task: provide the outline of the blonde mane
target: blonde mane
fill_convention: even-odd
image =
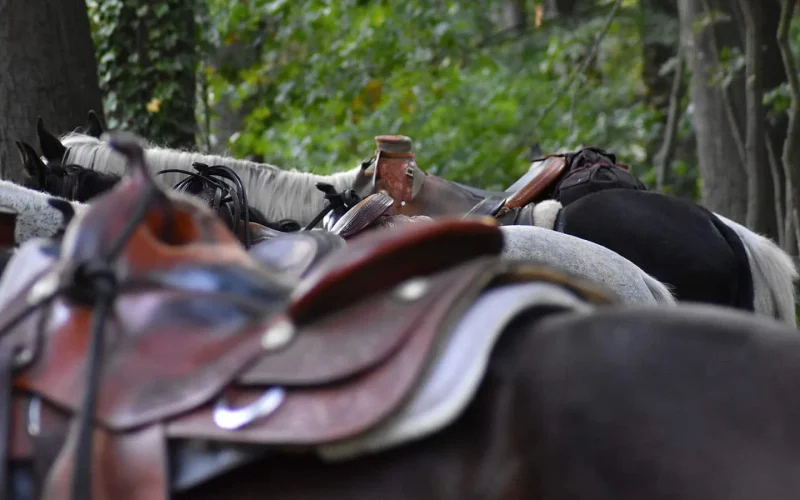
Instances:
[[[322,192],[315,188],[317,182],[330,183],[338,192],[351,188],[359,173],[359,166],[351,170],[330,175],[320,175],[292,170],[283,170],[275,166],[221,156],[169,149],[147,144],[146,153],[149,169],[154,173],[169,169],[180,169],[193,172],[192,163],[197,162],[209,165],[224,165],[229,167],[241,177],[250,205],[263,213],[268,220],[292,219],[302,224],[307,224],[323,209],[326,203]],[[64,164],[74,164],[101,172],[124,175],[126,160],[103,141],[91,136],[75,132],[71,132],[61,137],[61,141],[67,149],[64,160]],[[168,173],[154,177],[160,185],[169,188],[185,178],[184,174]]]

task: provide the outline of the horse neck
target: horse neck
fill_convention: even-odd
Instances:
[[[159,148],[148,148],[147,153],[148,165],[152,174],[168,169],[179,169],[193,172],[192,163],[196,162],[211,165],[226,165],[239,174],[246,191],[249,205],[258,210],[269,220],[291,219],[303,224],[310,222],[326,205],[325,197],[314,185],[321,182],[331,184],[338,192],[351,188],[359,173],[359,166],[351,170],[330,175],[320,175],[292,170],[283,170],[271,165],[217,156]],[[75,145],[69,149],[65,162],[77,164],[101,172],[123,175],[125,171],[125,160],[104,144]],[[185,174],[167,173],[156,177],[157,182],[164,187],[170,188],[185,178]]]

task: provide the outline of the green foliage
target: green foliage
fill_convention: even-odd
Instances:
[[[412,137],[421,167],[449,178],[486,187],[505,187],[528,168],[529,148],[537,142],[544,152],[575,149],[581,145],[598,145],[615,152],[641,174],[646,174],[649,151],[661,132],[662,115],[644,103],[645,89],[641,80],[641,34],[637,2],[625,2],[584,71],[578,71],[603,27],[613,2],[598,1],[592,15],[569,22],[546,18],[537,26],[538,2],[528,1],[527,28],[520,34],[503,25],[501,14],[504,2],[491,0],[455,1],[310,0],[302,3],[285,0],[210,0],[209,18],[215,20],[207,37],[220,50],[235,46],[258,51],[255,63],[239,66],[232,60],[208,67],[205,73],[212,103],[224,97],[247,112],[244,129],[229,140],[230,151],[237,156],[252,155],[283,167],[322,172],[351,168],[373,152],[375,134],[404,134]],[[652,36],[669,37],[667,31]]]
[[[195,124],[195,74],[200,54],[200,32],[194,22],[194,16],[203,12],[199,4],[177,0],[161,0],[157,2],[120,0],[87,0],[96,48],[106,118],[111,128],[124,128],[174,147],[194,147]]]

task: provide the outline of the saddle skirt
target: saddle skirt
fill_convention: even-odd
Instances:
[[[244,250],[225,225],[201,202],[176,193],[162,194],[133,232],[111,268],[118,285],[112,314],[103,328],[105,340],[94,427],[92,491],[96,499],[147,500],[168,497],[171,489],[192,486],[247,458],[247,454],[231,454],[188,479],[170,470],[191,470],[187,462],[202,462],[207,456],[183,446],[180,465],[169,467],[168,456],[176,443],[211,442],[223,447],[247,442],[261,450],[292,448],[309,450],[334,459],[382,449],[434,432],[459,415],[480,381],[490,349],[505,325],[521,310],[539,303],[551,308],[577,308],[558,287],[585,301],[604,304],[614,300],[592,286],[539,266],[498,260],[503,243],[499,228],[482,220],[448,220],[415,223],[367,232],[310,265],[308,257],[299,265],[265,267]],[[15,353],[10,415],[0,422],[11,436],[8,451],[12,464],[34,464],[29,471],[43,499],[67,498],[78,444],[77,420],[82,394],[92,307],[91,294],[74,283],[118,235],[142,196],[142,180],[127,178],[71,221],[58,256],[22,284],[0,310],[4,320],[64,287],[69,291],[0,335],[0,350]],[[467,375],[455,383],[452,398],[438,398],[460,364]],[[488,318],[488,312],[508,300],[509,295],[520,296],[506,313]],[[21,249],[18,259],[39,249],[30,244]],[[261,244],[281,245],[281,235]],[[543,286],[514,289],[520,282]],[[17,480],[13,490],[22,496],[23,486]]]

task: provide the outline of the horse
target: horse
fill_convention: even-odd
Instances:
[[[797,429],[800,400],[794,385],[800,374],[800,341],[794,329],[772,320],[708,304],[671,307],[620,306],[604,292],[545,266],[505,265],[494,259],[503,240],[498,228],[472,219],[412,224],[374,232],[335,255],[300,283],[257,270],[207,206],[185,196],[153,189],[143,167],[69,223],[58,263],[18,288],[17,297],[1,305],[3,348],[15,347],[14,390],[1,392],[15,404],[16,425],[11,431],[9,494],[15,500],[33,497],[97,500],[241,498],[429,498],[434,500],[536,498],[547,500],[653,499],[710,500],[755,498],[793,499],[800,486]],[[368,346],[363,341],[345,348],[330,335],[367,334],[380,323],[382,338],[409,319],[414,331],[393,353],[330,385],[329,376],[307,378],[319,368],[343,376],[352,365],[338,365],[333,352],[350,356]],[[265,379],[275,381],[294,348],[315,337],[322,342],[317,363],[287,363],[282,377],[294,377],[295,384],[272,385],[254,405],[231,408],[228,402],[241,388],[219,395],[230,380],[258,388],[257,370],[278,370]],[[384,418],[342,439],[330,440],[329,425],[360,421],[395,392],[401,381],[392,375],[380,386],[366,382],[397,364],[419,378]],[[243,357],[208,357],[213,371],[187,351],[195,341],[241,343],[255,333],[251,363]],[[41,316],[50,303],[59,320],[8,322],[19,306]],[[411,368],[426,334],[437,339],[424,368]],[[145,155],[123,136],[114,143],[138,167]],[[169,359],[141,371],[130,357],[141,352]],[[225,281],[183,282],[185,270],[228,277]],[[247,300],[261,302],[260,308],[232,308],[243,289],[260,292]],[[335,413],[332,391],[363,393]],[[58,371],[55,363],[61,354],[71,354],[84,370]],[[47,371],[73,382],[59,388],[37,384]],[[405,314],[364,316],[377,306],[405,308]],[[209,410],[203,404],[219,396],[213,411],[220,430],[204,424]],[[103,326],[112,301],[118,301],[113,333]],[[233,315],[262,324],[253,332],[237,321],[220,330]],[[70,352],[52,349],[55,343],[81,337]],[[155,316],[124,315],[135,304],[150,310]],[[184,331],[171,329],[200,318],[205,325]],[[24,343],[37,328],[47,329],[38,342]],[[205,307],[173,307],[212,297]],[[181,347],[164,352],[155,344],[171,345],[181,337]],[[74,279],[88,279],[83,285],[106,288],[74,288]],[[128,412],[110,412],[129,401]],[[56,408],[51,401],[55,396],[67,398]],[[151,276],[150,288],[136,278]],[[419,251],[429,259],[410,258]]]
[[[183,169],[195,163],[206,165],[220,165],[231,168],[241,179],[251,206],[262,214],[267,221],[294,221],[301,226],[307,226],[321,212],[326,209],[326,200],[316,186],[320,183],[329,184],[337,192],[343,192],[351,187],[359,173],[359,168],[329,175],[319,175],[293,170],[283,170],[275,166],[213,155],[208,155],[147,145],[148,166],[153,174],[167,170]],[[70,132],[59,138],[50,133],[39,119],[37,123],[37,133],[44,159],[48,165],[70,164],[108,174],[123,175],[125,171],[125,160],[102,140],[79,132]],[[171,187],[184,180],[179,173],[171,172],[159,176],[157,181],[160,186]]]
[[[593,168],[569,170],[568,159],[581,157],[581,152],[571,155],[554,155],[532,165],[530,171],[504,193],[493,193],[447,181],[424,172],[417,166],[410,138],[402,136],[378,136],[375,156],[362,163],[362,172],[354,187],[358,195],[383,190],[397,201],[393,213],[409,215],[447,216],[481,214],[495,216],[502,224],[533,224],[597,243],[628,259],[654,278],[671,286],[678,301],[695,301],[729,306],[776,318],[796,326],[794,281],[798,278],[798,272],[790,256],[771,241],[693,202],[664,194],[638,189],[605,189],[583,195],[563,206],[553,198],[556,187],[571,175],[580,183],[586,181]],[[608,165],[613,171],[626,172],[614,165]]]
[[[22,141],[17,141],[16,144],[22,160],[26,176],[23,180],[23,186],[77,202],[87,202],[99,195],[108,191],[119,182],[120,176],[84,168],[78,165],[62,165],[58,163],[46,164],[39,158],[32,146]]]

